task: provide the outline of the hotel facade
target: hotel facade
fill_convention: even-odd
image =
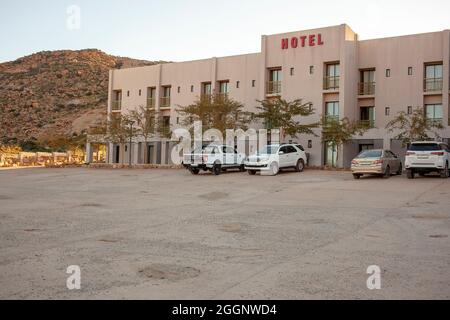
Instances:
[[[310,155],[309,164],[314,166],[335,165],[348,168],[352,158],[364,149],[373,148],[389,149],[403,157],[404,151],[401,142],[394,140],[384,127],[401,111],[410,113],[419,106],[431,121],[440,121],[444,126],[439,135],[445,140],[450,140],[449,113],[449,95],[450,30],[429,33],[360,41],[357,34],[346,24],[324,28],[271,35],[263,35],[261,39],[261,52],[241,55],[117,70],[111,70],[109,75],[108,114],[126,113],[138,106],[153,107],[163,115],[164,123],[172,129],[178,127],[181,122],[177,109],[192,103],[204,94],[221,93],[242,103],[247,111],[256,111],[257,101],[278,96],[287,100],[301,99],[305,102],[311,102],[315,110],[314,115],[302,120],[306,123],[318,121],[323,115],[360,121],[372,127],[362,136],[356,136],[342,147],[338,157],[332,144],[322,143],[319,128],[317,137],[302,135],[291,140],[302,144]],[[123,146],[107,143],[107,163],[128,163],[129,158],[135,163],[171,164],[170,149],[176,142],[165,140],[155,140],[147,147],[137,139],[132,144]],[[92,158],[92,144],[88,142],[88,160]],[[263,124],[255,124],[254,128],[263,128]]]

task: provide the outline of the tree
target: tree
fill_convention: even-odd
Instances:
[[[167,136],[170,132],[163,123],[163,119],[159,112],[152,108],[141,106],[130,112],[130,117],[134,122],[136,126],[136,134],[142,136],[144,140],[145,146],[145,150],[147,150],[149,140],[159,134],[163,136]],[[148,155],[145,151],[145,157]],[[148,161],[145,158],[144,161]]]
[[[107,130],[106,139],[112,142],[120,145],[121,152],[122,154],[121,161],[122,166],[124,162],[124,145],[137,134],[133,127],[134,120],[128,115],[117,114],[112,114],[107,123]]]
[[[316,135],[313,130],[319,126],[319,122],[304,124],[300,122],[299,117],[306,117],[314,114],[314,110],[311,103],[303,103],[301,99],[297,99],[293,101],[287,101],[278,97],[277,99],[268,99],[261,101],[257,101],[261,104],[256,107],[260,112],[256,113],[252,113],[253,118],[262,119],[267,129],[281,129],[283,133],[283,140],[286,135],[297,138],[299,134]]]
[[[393,138],[401,141],[404,147],[408,145],[413,141],[419,141],[432,139],[431,138],[428,133],[433,133],[436,139],[440,137],[436,129],[443,129],[443,125],[441,121],[436,121],[432,119],[427,119],[422,107],[417,107],[410,115],[403,111],[399,112],[396,117],[385,126],[389,133],[397,132],[397,135]]]
[[[358,135],[362,136],[369,128],[369,125],[362,124],[358,121],[353,121],[345,117],[341,119],[331,117],[323,116],[320,124],[322,128],[322,143],[331,143],[336,146],[336,163],[339,156],[340,147],[345,143],[352,139],[354,135]]]
[[[238,129],[247,130],[247,127],[251,120],[251,113],[243,111],[244,106],[239,102],[233,100],[222,94],[215,94],[211,96],[202,97],[190,105],[178,108],[177,111],[183,118],[181,123],[185,126],[191,126],[196,121],[201,121],[203,131],[213,128],[219,130],[224,137],[227,129]]]

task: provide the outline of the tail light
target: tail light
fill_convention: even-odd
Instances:
[[[407,153],[406,151],[406,156],[413,155],[415,155],[415,152],[408,151]]]
[[[431,152],[432,155],[443,156],[444,154],[444,152]]]
[[[358,161],[354,160],[352,160],[351,163],[353,165],[358,165],[359,164]]]
[[[203,161],[206,162],[208,161],[208,155],[203,155]]]
[[[383,164],[383,160],[381,159],[377,159],[379,160],[375,160],[373,163],[373,164],[378,165],[379,165]]]

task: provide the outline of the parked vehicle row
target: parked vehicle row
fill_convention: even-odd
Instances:
[[[297,144],[277,144],[269,145],[254,154],[247,157],[243,154],[237,152],[235,148],[227,145],[211,144],[183,155],[183,166],[196,176],[201,170],[212,172],[215,176],[229,169],[236,169],[242,172],[247,171],[251,176],[259,172],[264,175],[277,175],[281,169],[291,168],[298,172],[302,172],[307,162],[307,157],[303,147]],[[429,173],[438,172],[443,179],[449,177],[449,168],[450,150],[447,144],[433,141],[412,142],[407,150],[405,160],[405,167],[408,179],[413,179],[416,173],[422,176]],[[388,178],[392,175],[402,175],[404,167],[400,158],[390,150],[379,149],[363,150],[351,162],[351,171],[355,179],[359,179],[364,175],[377,175]]]
[[[237,169],[241,171],[248,171],[249,175],[254,175],[258,172],[270,175],[276,175],[282,169],[292,168],[299,173],[303,171],[307,161],[306,153],[301,145],[288,144],[276,145],[268,145],[260,151],[246,158],[243,154],[237,152],[233,147],[225,145],[207,145],[201,149],[194,150],[192,153],[184,154],[183,159],[183,166],[196,176],[201,170],[209,171],[218,176],[222,171],[230,169]]]

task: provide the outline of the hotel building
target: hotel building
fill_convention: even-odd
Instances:
[[[302,144],[310,155],[310,165],[319,166],[336,162],[338,166],[348,167],[352,158],[361,150],[369,148],[380,148],[389,149],[403,156],[404,152],[401,142],[394,140],[384,127],[401,111],[410,112],[419,106],[431,121],[440,121],[445,126],[440,135],[444,139],[450,139],[449,115],[449,93],[450,30],[429,33],[360,41],[357,34],[344,24],[325,28],[262,36],[260,53],[256,53],[208,59],[109,71],[109,89],[108,114],[125,113],[139,105],[153,107],[161,112],[167,125],[174,129],[181,121],[176,109],[191,104],[203,94],[222,93],[242,103],[248,111],[254,111],[258,100],[279,96],[287,100],[300,98],[305,102],[311,102],[316,112],[314,116],[304,119],[305,123],[317,121],[324,115],[332,117],[345,117],[366,123],[372,128],[362,136],[356,136],[340,150],[341,154],[337,158],[335,148],[330,144],[321,142],[320,129],[317,130],[318,137],[303,135],[293,141]],[[147,150],[143,150],[143,144],[136,140],[132,147],[107,144],[109,163],[128,162],[130,154],[134,163],[148,163],[167,164],[171,162],[169,149],[175,142],[162,140],[152,142]],[[264,127],[259,123],[256,128]]]

